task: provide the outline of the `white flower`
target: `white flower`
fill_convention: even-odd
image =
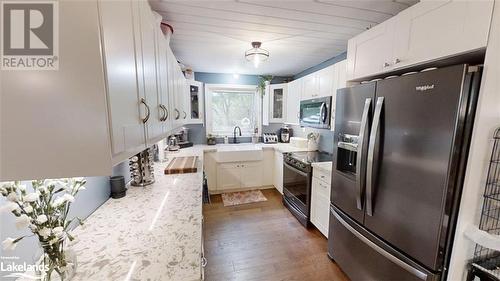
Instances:
[[[37,188],[37,191],[41,193],[42,194],[46,194],[47,192],[47,188],[45,186],[41,186]]]
[[[48,220],[46,215],[40,215],[36,218],[36,222],[40,224],[42,224],[46,222],[48,221],[46,220]]]
[[[0,212],[5,212],[3,211],[11,212],[19,208],[19,207],[16,203],[10,202],[6,203],[1,209],[0,207]]]
[[[52,205],[52,206],[57,208],[58,207],[65,203],[65,200],[61,197],[56,198],[53,202]]]
[[[25,212],[29,214],[33,212],[33,207],[29,205],[23,207]]]
[[[52,234],[53,234],[57,237],[62,237],[64,233],[64,228],[61,226],[59,226],[52,229]]]
[[[26,227],[30,224],[30,219],[26,214],[22,214],[22,215],[16,218],[16,222],[15,222],[17,230],[18,229],[20,229]]]
[[[45,239],[49,237],[51,233],[51,230],[49,228],[45,227],[41,228],[43,229],[38,230],[38,234],[44,238]]]
[[[34,202],[38,200],[39,196],[39,194],[35,192],[36,193],[30,193],[23,197],[23,200],[26,202]]]
[[[3,249],[6,250],[13,250],[15,249],[17,245],[15,241],[15,239],[8,237],[10,238],[6,238],[2,243]]]
[[[73,196],[69,194],[64,194],[62,197],[64,201],[70,202],[74,202],[74,196]]]
[[[26,191],[26,185],[19,185],[18,187],[20,191]]]
[[[7,199],[8,200],[12,202],[16,202],[18,199],[17,194],[16,192],[12,192],[8,194]]]

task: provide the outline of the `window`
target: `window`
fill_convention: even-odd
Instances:
[[[206,107],[207,115],[207,134],[222,135],[232,136],[235,126],[240,126],[243,135],[250,136],[256,127],[260,129],[259,123],[260,119],[260,106],[261,100],[257,94],[255,86],[242,86],[238,85],[233,86],[227,85],[207,85]]]

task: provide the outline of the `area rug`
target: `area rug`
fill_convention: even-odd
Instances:
[[[251,190],[249,191],[234,192],[228,193],[223,193],[221,194],[224,206],[232,206],[251,203],[267,201],[267,199],[260,190]]]

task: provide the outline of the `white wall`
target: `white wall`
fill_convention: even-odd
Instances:
[[[482,204],[482,196],[484,189],[492,144],[492,136],[495,129],[500,126],[500,0],[495,0],[494,10],[485,61],[481,87],[468,162],[467,169],[458,220],[457,228],[448,277],[449,281],[465,280],[466,274],[466,266],[468,261],[473,255],[474,247],[476,245],[466,238],[463,233],[466,227],[471,224],[478,225]]]

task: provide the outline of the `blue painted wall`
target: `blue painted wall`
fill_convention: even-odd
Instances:
[[[293,80],[298,79],[309,74],[317,71],[334,64],[347,58],[347,52],[344,52],[335,57],[329,59],[319,64],[309,68],[295,75],[294,74]]]
[[[96,210],[100,206],[109,199],[110,193],[109,177],[88,177],[85,191],[80,191],[71,207],[69,217],[78,217],[82,219],[86,218]],[[16,257],[15,264],[21,264],[25,262],[32,265],[39,257],[40,252],[38,242],[36,237],[27,237],[20,241],[14,251],[4,251],[0,246],[0,257]],[[31,235],[31,233],[27,228],[18,230],[15,226],[15,217],[12,213],[6,212],[0,212],[0,242],[5,240],[8,237],[17,238],[23,235]],[[130,182],[129,163],[126,161],[119,164],[113,168],[113,175],[120,175],[124,176],[126,182]],[[0,207],[3,207],[6,202],[4,197],[0,195]],[[9,272],[0,272],[0,281]],[[30,182],[23,182],[27,187],[28,190],[32,189]]]

